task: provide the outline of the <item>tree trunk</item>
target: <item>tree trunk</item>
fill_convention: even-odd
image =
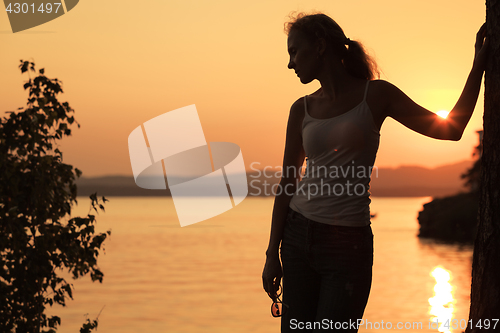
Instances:
[[[481,190],[478,223],[478,231],[474,246],[470,315],[466,332],[500,332],[500,0],[486,0],[487,35],[490,41],[488,62],[485,74],[485,87],[483,152],[481,164]]]

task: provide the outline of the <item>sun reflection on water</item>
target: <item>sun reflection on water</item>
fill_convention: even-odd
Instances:
[[[434,288],[434,296],[428,300],[431,307],[430,312],[432,322],[439,322],[438,332],[451,333],[449,329],[451,325],[454,309],[455,300],[452,293],[453,291],[453,287],[449,282],[451,279],[451,273],[447,270],[440,266],[436,266],[430,274],[436,281]]]

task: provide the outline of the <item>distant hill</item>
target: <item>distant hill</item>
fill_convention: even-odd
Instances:
[[[378,178],[374,172],[372,173],[371,188],[371,192],[373,196],[426,196],[440,197],[455,194],[461,191],[466,191],[463,187],[464,182],[459,176],[472,166],[473,161],[463,161],[457,163],[441,166],[434,168],[428,168],[416,166],[401,166],[397,168],[378,168]]]
[[[103,176],[101,177],[82,177],[76,181],[78,192],[78,196],[87,196],[93,193],[97,192],[98,195],[111,196],[170,196],[170,190],[150,190],[141,188],[136,185],[133,176]]]
[[[395,168],[378,168],[372,173],[371,190],[372,196],[389,197],[393,196],[397,197],[426,196],[440,197],[457,193],[464,190],[462,186],[463,182],[459,176],[472,166],[473,161],[464,161],[435,168],[428,168],[417,166],[402,166]],[[78,196],[87,196],[95,192],[99,195],[110,196],[169,196],[170,192],[166,190],[150,190],[139,188],[135,183],[133,176],[105,176],[101,177],[83,177],[77,180]],[[267,170],[266,174],[257,172],[247,173],[250,196],[268,196],[274,193],[272,186],[276,186],[279,181],[274,172]]]

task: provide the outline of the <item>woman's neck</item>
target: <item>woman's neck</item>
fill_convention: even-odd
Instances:
[[[332,102],[336,101],[341,95],[348,93],[362,80],[355,77],[348,73],[342,63],[339,61],[337,62],[330,62],[321,72],[317,79],[320,81],[322,93],[326,99]]]

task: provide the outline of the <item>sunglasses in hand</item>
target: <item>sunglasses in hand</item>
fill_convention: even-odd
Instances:
[[[273,317],[280,317],[287,311],[288,307],[288,305],[284,304],[281,300],[281,293],[282,295],[281,285],[280,285],[276,295],[273,296],[269,294],[269,295],[273,300],[273,302],[271,306],[271,313]]]

